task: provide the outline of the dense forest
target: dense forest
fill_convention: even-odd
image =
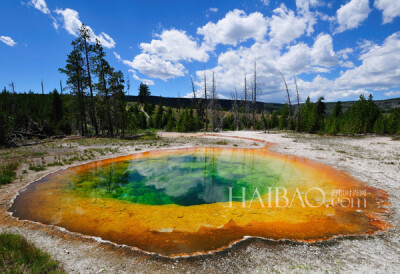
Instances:
[[[336,103],[331,113],[327,114],[327,105],[322,97],[312,103],[308,97],[305,103],[300,104],[296,84],[297,104],[293,105],[284,75],[282,76],[287,96],[287,103],[280,107],[276,104],[258,103],[259,89],[257,85],[256,63],[251,81],[244,78],[244,88],[239,100],[238,92],[232,93],[232,100],[219,100],[216,91],[217,84],[213,72],[211,83],[207,83],[206,74],[203,79],[203,98],[197,98],[192,79],[193,98],[178,98],[174,99],[151,96],[150,88],[144,83],[139,84],[137,97],[127,97],[130,87],[129,80],[125,81],[123,73],[112,68],[106,59],[106,54],[99,41],[91,43],[88,28],[82,24],[79,37],[72,41],[72,50],[67,56],[66,65],[58,70],[67,76],[67,87],[54,90],[48,94],[22,93],[17,93],[13,82],[2,90],[0,97],[0,145],[15,145],[15,139],[40,138],[78,134],[85,136],[119,136],[123,137],[135,135],[139,130],[155,129],[184,132],[197,131],[241,130],[243,129],[268,131],[274,129],[313,133],[344,134],[348,135],[369,133],[382,134],[400,134],[400,107],[384,113],[373,100],[371,95],[366,99],[362,94],[358,101],[344,109],[340,101]]]

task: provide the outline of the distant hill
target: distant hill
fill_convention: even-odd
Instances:
[[[165,106],[176,108],[180,107],[184,108],[185,107],[189,107],[195,104],[194,99],[190,98],[163,97],[155,96],[147,96],[146,99],[146,103],[160,104],[160,102]],[[277,103],[271,103],[257,102],[257,108],[261,110],[264,106],[266,110],[270,111],[280,110],[283,106],[283,104]],[[223,110],[232,110],[233,100],[227,99],[218,99],[217,102]],[[128,96],[127,94],[126,99],[129,102],[138,102],[138,96]],[[196,101],[201,99],[197,98]]]
[[[387,112],[391,111],[391,110],[396,108],[400,108],[400,98],[393,98],[395,99],[378,100],[374,100],[375,103],[382,111]],[[343,111],[345,111],[353,105],[356,101],[341,101],[342,105]],[[327,102],[327,113],[330,114],[332,113],[336,102]]]
[[[156,96],[148,96],[145,102],[149,103],[160,104],[160,102],[165,106],[176,108],[180,106],[183,108],[186,107],[190,107],[193,103],[195,101],[191,98],[162,97]],[[400,108],[400,98],[394,98],[396,99],[378,100],[374,101],[383,112],[388,112],[395,108]],[[263,106],[270,111],[279,111],[283,106],[283,104],[277,103],[269,103],[257,102],[257,108],[262,110]],[[219,103],[223,110],[231,110],[232,108],[233,101],[229,99],[218,99],[218,103]],[[344,112],[352,105],[357,101],[342,101],[342,106]],[[330,114],[333,112],[333,109],[336,102],[327,102],[327,113]],[[130,96],[126,96],[128,102],[138,102],[138,96]]]

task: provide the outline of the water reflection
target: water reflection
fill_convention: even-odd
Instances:
[[[233,196],[240,195],[241,187],[246,187],[249,199],[256,188],[264,194],[268,187],[273,187],[277,185],[281,177],[282,161],[277,161],[262,159],[253,153],[247,154],[242,151],[217,151],[210,149],[184,153],[177,153],[147,158],[129,160],[111,163],[71,175],[68,179],[69,183],[67,191],[72,191],[92,197],[112,198],[129,201],[135,203],[152,205],[175,204],[184,206],[206,204],[228,201],[229,193],[229,187],[233,187],[234,191]]]

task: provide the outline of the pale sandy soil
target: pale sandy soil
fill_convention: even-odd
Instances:
[[[360,138],[338,137],[324,137],[302,134],[249,132],[243,131],[218,133],[218,137],[201,137],[202,134],[178,134],[166,133],[160,134],[167,139],[147,144],[127,143],[113,147],[118,147],[118,151],[109,152],[105,155],[96,155],[94,159],[84,162],[141,152],[146,150],[209,145],[230,146],[236,143],[239,147],[262,146],[258,142],[228,138],[234,136],[259,139],[278,144],[270,148],[274,151],[306,157],[332,166],[338,169],[346,171],[356,178],[372,186],[385,190],[390,194],[391,214],[387,216],[388,221],[395,227],[388,232],[373,236],[342,238],[315,244],[273,243],[257,239],[242,242],[220,253],[189,258],[169,259],[146,255],[124,248],[118,247],[91,239],[84,239],[76,234],[64,232],[52,228],[12,219],[6,211],[13,198],[21,188],[47,174],[66,167],[51,167],[44,171],[38,172],[28,171],[13,183],[0,188],[0,231],[9,231],[21,234],[60,261],[67,272],[74,273],[127,273],[136,272],[191,273],[206,272],[215,273],[258,272],[262,273],[281,272],[301,273],[316,272],[335,273],[340,272],[355,273],[400,273],[400,141],[392,141],[390,137],[368,137]],[[61,141],[56,144],[64,144],[63,147],[57,147],[43,159],[47,161],[55,155],[65,154],[68,146]],[[74,144],[73,150],[82,151],[89,147]],[[218,142],[219,138],[227,139],[227,145]],[[104,145],[94,145],[93,147],[104,147]],[[27,169],[26,165],[20,169]]]

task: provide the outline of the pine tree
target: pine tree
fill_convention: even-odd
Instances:
[[[75,107],[76,106],[74,114],[77,122],[78,122],[82,135],[85,135],[87,133],[86,112],[85,95],[86,97],[85,90],[88,86],[88,82],[84,67],[84,60],[79,50],[74,45],[74,48],[70,54],[68,54],[65,68],[60,68],[59,71],[67,75],[67,83],[76,101]]]
[[[271,120],[270,127],[273,128],[277,128],[279,124],[279,119],[276,111],[273,111],[271,116]]]
[[[313,128],[313,132],[316,132],[324,129],[324,120],[326,112],[326,104],[323,102],[324,98],[325,97],[321,97],[316,101],[315,114],[316,120]]]
[[[343,114],[342,106],[341,101],[338,101],[335,105],[332,115],[337,118],[342,116]]]
[[[162,105],[159,105],[156,112],[154,119],[154,127],[158,129],[160,129],[164,127],[163,120],[163,114],[164,110]]]
[[[99,102],[98,106],[103,118],[102,125],[107,128],[108,135],[114,136],[114,131],[112,115],[111,97],[112,93],[110,89],[111,81],[114,71],[105,58],[106,54],[102,46],[97,42],[95,49],[96,56],[95,57],[95,72],[97,76],[98,81],[95,86],[98,92]]]
[[[126,104],[124,88],[124,79],[122,71],[115,71],[117,72],[112,71],[109,80],[109,85],[111,93],[112,99],[112,108],[114,120],[118,127],[123,137],[125,134],[125,130],[127,125],[126,116]]]
[[[64,113],[63,112],[63,106],[61,98],[57,90],[58,89],[54,89],[52,93],[52,103],[51,118],[53,126],[59,127],[58,126],[58,125],[63,118]]]
[[[149,88],[144,82],[140,83],[139,90],[138,99],[141,104],[144,105],[146,101],[146,97],[151,95]]]
[[[315,121],[314,123],[313,118],[314,120],[313,114],[314,110],[314,106],[311,102],[309,97],[308,96],[304,105],[301,110],[301,115],[302,119],[300,129],[301,127],[301,131],[306,132],[312,132]]]
[[[284,130],[282,129],[287,129],[289,124],[289,119],[291,119],[291,117],[289,115],[289,109],[288,104],[284,104],[283,109],[282,107],[279,119],[279,129]]]
[[[85,70],[89,89],[90,101],[89,114],[92,125],[94,126],[96,135],[100,134],[99,133],[98,126],[96,116],[95,105],[93,93],[92,74],[93,64],[95,57],[95,46],[90,44],[91,39],[90,35],[90,28],[82,24],[79,29],[80,36],[75,40],[71,43],[83,54]],[[96,41],[98,46],[100,45],[100,41]]]
[[[6,145],[9,143],[13,127],[13,120],[9,114],[9,110],[10,104],[9,99],[10,101],[10,93],[6,90],[5,86],[0,96],[0,145]]]

